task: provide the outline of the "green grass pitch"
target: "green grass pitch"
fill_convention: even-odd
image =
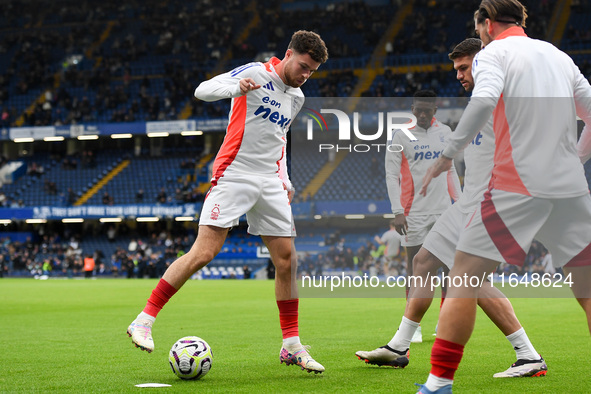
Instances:
[[[0,392],[136,392],[135,384],[152,382],[172,384],[170,388],[149,390],[166,390],[174,392],[365,392],[369,393],[388,392],[414,393],[414,382],[424,383],[430,369],[429,358],[438,311],[438,298],[422,323],[424,343],[412,345],[410,364],[403,370],[365,365],[354,356],[356,350],[370,350],[387,342],[400,322],[404,304],[403,299],[307,298],[300,300],[300,335],[304,344],[312,345],[311,354],[327,368],[323,375],[308,374],[294,366],[279,365],[281,338],[272,281],[189,281],[160,314],[154,328],[155,350],[151,355],[134,347],[124,331],[143,306],[157,281],[116,279],[88,280],[63,280],[1,279],[0,284]],[[582,393],[591,391],[591,342],[583,312],[574,299],[513,299],[513,305],[532,342],[547,361],[549,368],[547,377],[515,379],[492,379],[493,373],[506,369],[514,360],[514,353],[508,342],[480,310],[476,327],[456,377],[454,391],[469,393]],[[201,381],[182,381],[173,374],[168,364],[168,350],[176,340],[187,335],[201,336],[211,345],[214,355],[212,370]]]

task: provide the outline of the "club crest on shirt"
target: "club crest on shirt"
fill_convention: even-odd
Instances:
[[[211,214],[210,219],[213,220],[218,220],[220,212],[219,204],[215,204],[211,211]]]

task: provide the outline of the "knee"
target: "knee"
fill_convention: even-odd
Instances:
[[[288,253],[281,254],[274,259],[273,262],[275,265],[277,272],[281,273],[286,272],[291,272],[292,266],[294,266],[296,262],[295,256],[292,256],[291,252],[286,252]]]
[[[197,271],[201,269],[214,259],[216,255],[213,251],[207,250],[197,250],[192,248],[187,254],[183,256],[194,271]]]
[[[413,274],[418,275],[425,275],[430,272],[432,273],[436,271],[439,267],[438,260],[429,252],[425,249],[420,249],[413,259]]]

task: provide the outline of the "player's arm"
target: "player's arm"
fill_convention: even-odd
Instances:
[[[221,74],[209,80],[202,82],[196,89],[194,93],[195,97],[201,100],[209,102],[216,101],[222,99],[239,97],[246,94],[250,91],[260,88],[261,86],[257,84],[253,78],[253,70],[259,66],[253,66],[241,72],[232,71],[227,73]]]
[[[577,145],[577,149],[578,155],[582,163],[585,164],[591,157],[591,130],[589,124],[586,124],[582,131],[582,133]]]
[[[447,177],[448,193],[455,203],[458,201],[461,195],[461,186],[459,178],[455,165],[452,160],[451,168],[447,171]]]
[[[584,121],[585,125],[583,129],[577,145],[577,152],[580,159],[583,164],[591,158],[591,86],[588,81],[580,72],[573,63],[574,68],[575,66],[576,78],[574,92],[574,96],[577,115]]]
[[[281,180],[285,189],[288,193],[290,204],[295,194],[295,188],[291,182],[289,176],[287,167],[286,154],[287,151],[286,146],[286,142],[284,141],[282,156],[279,162],[279,169],[278,173]],[[292,119],[294,119],[302,108],[304,101],[304,97],[300,98],[294,98],[295,102],[293,107],[294,111],[292,114]],[[286,125],[287,128],[290,125]]]
[[[423,184],[419,193],[425,196],[429,184],[433,178],[448,170],[452,167],[455,155],[467,146],[486,124],[498,102],[504,87],[504,75],[500,61],[496,57],[491,51],[481,51],[475,56],[472,67],[475,83],[475,87],[470,101],[464,112],[456,129],[452,134],[442,155],[428,170],[423,180]]]
[[[279,162],[279,169],[278,173],[280,178],[282,181],[284,188],[288,193],[288,197],[290,202],[290,204],[295,194],[295,189],[292,184],[289,177],[287,169],[287,165],[285,151],[285,147],[282,156]]]
[[[504,74],[501,63],[497,58],[496,54],[489,51],[481,51],[475,56],[472,67],[475,85],[471,100],[466,108],[456,129],[451,135],[448,144],[443,153],[446,158],[453,158],[460,151],[465,148],[484,127],[491,116],[493,111],[496,106],[504,88]]]
[[[400,199],[401,194],[400,181],[400,175],[402,158],[403,152],[391,152],[386,148],[385,161],[386,182],[388,194],[390,200],[392,213],[395,215],[394,224],[396,231],[400,234],[405,235],[407,231],[408,227]],[[394,134],[392,143],[398,143],[396,137],[398,133]]]
[[[447,181],[448,193],[451,198],[454,202],[458,201],[461,195],[461,186],[455,165],[456,164],[452,161],[450,169],[447,172]],[[447,132],[446,140],[448,140],[452,134],[452,132],[450,128],[446,126]]]

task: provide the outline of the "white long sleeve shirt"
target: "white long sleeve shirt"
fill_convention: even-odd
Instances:
[[[394,152],[386,149],[385,162],[387,188],[393,214],[418,215],[442,214],[451,204],[451,199],[458,201],[460,194],[460,185],[456,170],[453,166],[448,172],[447,178],[441,177],[435,178],[429,186],[429,190],[426,196],[421,196],[419,192],[422,185],[422,180],[428,168],[440,157],[449,137],[452,133],[450,128],[433,118],[431,125],[427,130],[417,126],[411,129],[412,134],[419,140],[413,142],[401,131],[395,132],[389,145],[397,144],[403,147],[402,152]]]
[[[292,121],[297,115],[304,103],[304,96],[301,89],[285,85],[275,70],[275,66],[281,61],[273,57],[268,63],[255,62],[247,64],[203,82],[195,89],[195,97],[205,101],[214,101],[226,98],[232,98],[229,121],[223,143],[214,161],[211,184],[215,185],[219,179],[229,172],[238,172],[244,174],[270,175],[277,174],[282,180],[287,190],[292,189],[286,168],[286,135]],[[245,95],[241,94],[239,81],[244,78],[251,78],[262,87],[249,92]]]
[[[591,157],[591,129],[586,125],[582,131],[581,136],[577,144],[577,152],[582,163],[585,164]]]
[[[543,198],[571,198],[589,193],[583,167],[577,151],[576,115],[580,116],[588,125],[591,120],[591,87],[570,57],[547,42],[528,38],[522,28],[516,26],[507,29],[475,56],[472,67],[475,83],[472,98],[457,128],[444,152],[445,156],[452,157],[471,141],[494,111],[495,155],[491,183],[491,188]]]
[[[485,126],[467,146],[464,150],[464,160],[466,167],[464,178],[464,187],[460,199],[456,203],[459,207],[460,211],[466,214],[473,212],[476,207],[483,198],[484,194],[489,186],[494,163],[495,140],[493,129],[493,121],[491,117]]]

